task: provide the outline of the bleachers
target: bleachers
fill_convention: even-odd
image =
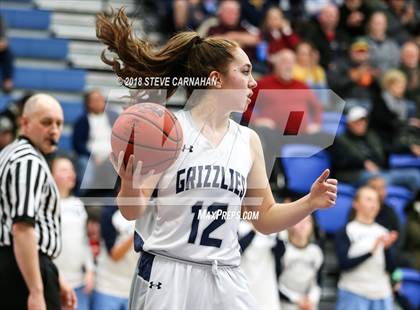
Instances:
[[[389,159],[389,164],[391,168],[420,168],[420,158],[410,154],[391,154],[390,158]]]
[[[387,186],[387,195],[385,200],[387,204],[388,204],[394,209],[398,216],[401,224],[405,226],[406,220],[405,209],[409,202],[414,198],[413,193],[404,187],[394,186]]]
[[[329,209],[323,210],[317,210],[315,213],[315,217],[320,228],[322,232],[326,233],[328,235],[332,235],[336,233],[339,229],[343,228],[348,221],[350,211],[352,207],[352,201],[356,190],[353,186],[346,184],[340,183],[338,186],[338,190],[336,203],[334,207]]]
[[[30,9],[18,9],[4,8],[0,8],[0,13],[3,17],[10,28],[28,29],[39,30],[48,30],[50,26],[51,12],[46,10]]]
[[[64,39],[35,38],[26,37],[10,37],[9,42],[10,46],[15,57],[34,58],[41,59],[66,60],[68,55],[69,49],[69,44],[68,40]]]
[[[319,147],[314,145],[298,144],[288,144],[281,147],[281,159],[285,174],[287,187],[290,192],[297,194],[303,194],[309,192],[312,184],[316,179],[326,168],[330,168],[330,160],[326,151]]]
[[[86,74],[84,70],[76,69],[67,69],[63,70],[45,69],[23,68],[16,68],[14,81],[17,88],[28,89],[45,90],[72,91],[83,92],[85,85]]]

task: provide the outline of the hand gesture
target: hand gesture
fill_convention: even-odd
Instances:
[[[327,179],[330,173],[330,169],[326,169],[318,178],[312,185],[309,197],[309,202],[313,209],[325,209],[330,207],[335,204],[337,196],[337,185],[338,181],[335,179]]]
[[[154,170],[150,170],[147,174],[142,174],[142,162],[138,161],[136,166],[134,168],[134,155],[130,155],[126,167],[124,164],[124,153],[125,152],[121,151],[118,156],[117,160],[112,152],[110,158],[110,159],[113,166],[116,171],[121,179],[122,185],[127,185],[133,188],[139,189],[144,182],[147,178],[154,174]]]
[[[387,249],[393,245],[396,241],[397,240],[399,235],[397,231],[391,231],[391,232],[385,235],[383,239],[383,245],[385,249]]]
[[[310,299],[306,296],[307,297],[302,298],[298,303],[299,310],[311,310],[313,309],[313,305]]]
[[[391,231],[391,232],[382,236],[378,237],[376,241],[372,250],[372,253],[376,252],[380,245],[382,245],[385,250],[392,246],[398,238],[398,232],[396,231]]]

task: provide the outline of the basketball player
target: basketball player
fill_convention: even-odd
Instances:
[[[175,113],[183,129],[183,138],[186,146],[172,166],[162,173],[141,175],[141,162],[134,163],[133,155],[124,166],[122,152],[112,159],[115,167],[121,178],[121,187],[116,202],[124,217],[134,220],[142,217],[154,188],[158,189],[155,223],[148,239],[142,239],[138,233],[135,237],[135,247],[142,252],[131,293],[130,309],[254,309],[258,307],[249,290],[246,279],[239,267],[240,254],[237,236],[240,217],[210,217],[221,212],[236,214],[248,210],[259,211],[259,217],[251,222],[257,230],[266,234],[277,232],[298,222],[316,209],[328,208],[335,203],[337,180],[328,179],[329,171],[325,171],[314,183],[309,194],[297,201],[286,204],[275,203],[266,175],[263,152],[259,138],[253,130],[239,125],[229,119],[231,112],[244,112],[256,83],[251,74],[252,66],[245,52],[233,41],[215,38],[201,39],[196,33],[186,32],[178,34],[171,38],[161,50],[153,50],[147,42],[135,38],[127,16],[121,10],[110,20],[100,14],[97,24],[97,37],[118,55],[118,59],[107,59],[103,53],[102,60],[113,67],[119,77],[167,76],[172,77],[209,77],[218,82],[196,95],[195,87],[187,87],[187,92],[194,103],[192,107]],[[257,206],[246,203],[250,198],[260,199]],[[177,88],[172,85],[167,88],[169,97]]]

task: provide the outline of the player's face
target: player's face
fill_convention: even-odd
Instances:
[[[34,112],[31,116],[22,118],[22,128],[23,132],[42,153],[47,154],[54,152],[57,148],[57,145],[60,138],[64,120],[62,108],[57,104],[52,104],[42,108],[38,111]]]
[[[72,163],[69,159],[61,158],[54,161],[52,168],[52,173],[55,180],[58,188],[61,190],[69,191],[73,189],[75,185],[76,181],[76,174]]]
[[[232,90],[232,95],[226,98],[224,104],[229,107],[232,111],[243,112],[251,101],[252,89],[256,87],[257,83],[252,75],[252,65],[246,53],[240,48],[236,48],[233,53],[234,59],[229,65],[227,74],[221,76],[222,89]]]

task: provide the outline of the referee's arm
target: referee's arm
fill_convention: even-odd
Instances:
[[[13,247],[17,263],[25,281],[29,291],[28,305],[28,309],[46,309],[46,306],[43,293],[43,286],[38,255],[38,249],[37,240],[34,227],[30,223],[22,222],[13,223],[13,241],[14,239]]]
[[[14,168],[16,181],[11,183],[9,189],[14,202],[12,205],[12,216],[13,224],[12,228],[13,240],[13,249],[17,263],[29,291],[28,303],[28,309],[46,309],[46,305],[43,292],[44,291],[40,268],[37,237],[35,231],[35,217],[41,204],[40,197],[40,193],[42,185],[40,179],[44,180],[46,176],[38,159],[29,156],[23,160],[18,161],[14,164]]]

